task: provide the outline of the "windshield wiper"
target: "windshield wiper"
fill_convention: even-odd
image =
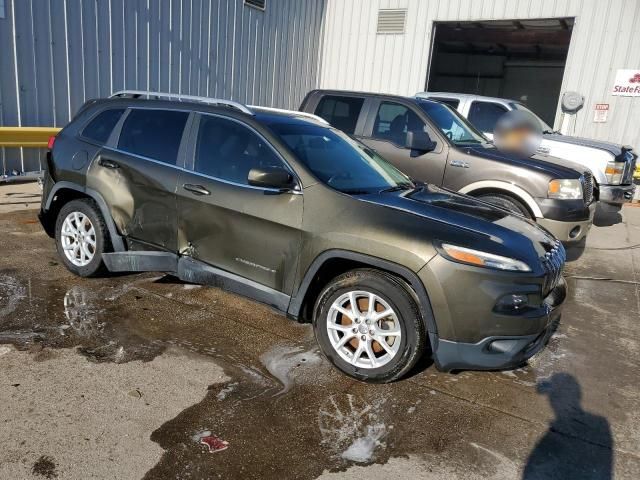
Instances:
[[[406,190],[415,188],[414,184],[410,184],[406,183],[407,184],[399,184],[395,186],[387,188],[380,190],[380,193],[392,192]]]

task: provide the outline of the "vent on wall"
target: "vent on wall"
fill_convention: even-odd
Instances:
[[[407,9],[380,9],[378,14],[377,29],[377,34],[403,34],[405,30],[406,17]]]
[[[266,7],[266,0],[244,0],[244,5],[258,9],[264,11]]]

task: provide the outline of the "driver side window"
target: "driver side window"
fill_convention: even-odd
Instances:
[[[280,168],[285,169],[281,160],[259,135],[238,122],[214,116],[203,115],[201,118],[196,145],[194,164],[195,172],[219,179],[243,185],[248,185],[248,176],[251,169],[256,168]]]
[[[424,122],[419,118],[417,114],[407,107],[398,103],[390,102],[382,102],[378,110],[373,128],[372,137],[378,139],[389,141],[404,148],[407,131],[426,131]]]

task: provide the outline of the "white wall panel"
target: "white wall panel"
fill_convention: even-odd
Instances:
[[[409,95],[425,89],[432,36],[433,23],[437,21],[456,21],[572,17],[576,17],[561,91],[576,90],[585,96],[585,108],[577,115],[574,130],[576,135],[630,144],[640,150],[640,97],[615,97],[610,94],[617,68],[640,69],[640,1],[633,0],[328,0],[324,29],[320,84],[321,88],[355,89]],[[408,8],[408,14],[405,35],[376,35],[377,12],[381,8]],[[609,119],[607,123],[593,123],[593,110],[596,103],[610,103]],[[555,125],[559,125],[560,113],[558,108]]]

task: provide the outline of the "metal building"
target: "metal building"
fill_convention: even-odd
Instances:
[[[267,106],[296,108],[308,90],[319,87],[365,90],[411,95],[427,89],[446,90],[514,98],[524,101],[558,129],[562,120],[558,99],[563,92],[576,91],[585,97],[584,108],[568,122],[571,134],[640,146],[640,15],[640,0],[0,0],[0,125],[63,126],[86,100],[126,88],[222,97]],[[1,149],[2,171],[39,169],[42,154],[36,151]],[[616,82],[623,82],[622,96],[612,94]]]
[[[560,123],[559,95],[566,91],[576,91],[585,97],[585,104],[570,124],[570,134],[607,140],[640,147],[640,85],[633,96],[614,96],[612,92],[620,74],[624,83],[635,77],[618,71],[635,70],[640,76],[640,0],[329,0],[325,17],[320,83],[321,88],[354,89],[411,95],[424,90],[445,90],[504,97],[525,96],[528,104],[535,103],[534,110],[551,111],[545,117],[558,128]],[[605,121],[596,115],[596,105],[606,109]],[[522,91],[528,85],[529,92]]]
[[[282,107],[296,107],[309,89],[317,85],[322,20],[326,0],[0,0],[0,126],[64,126],[87,99],[104,96],[121,89],[155,90],[226,98],[248,103]],[[42,152],[31,150],[1,149],[3,173],[11,170],[30,171],[40,169]]]

